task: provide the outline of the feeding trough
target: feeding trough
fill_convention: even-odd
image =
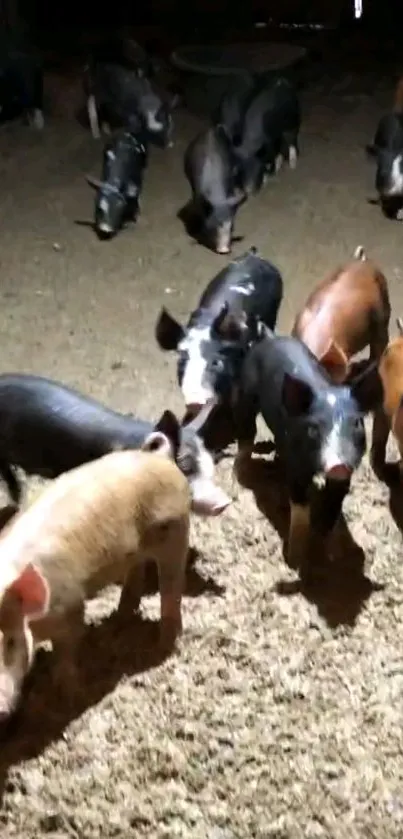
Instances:
[[[201,115],[209,114],[218,104],[230,81],[234,76],[249,73],[257,77],[262,74],[268,76],[281,74],[289,77],[294,75],[301,64],[307,58],[307,49],[295,44],[270,42],[268,43],[246,43],[218,46],[196,45],[180,47],[171,54],[171,62],[179,72],[188,109]]]

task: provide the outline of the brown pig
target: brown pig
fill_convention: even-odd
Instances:
[[[335,382],[341,384],[348,378],[351,358],[369,345],[371,362],[378,361],[388,341],[388,332],[391,308],[386,278],[377,266],[367,258],[364,247],[360,246],[355,249],[353,259],[337,269],[316,287],[310,295],[302,311],[298,314],[293,327],[292,335],[302,340],[320,361]]]
[[[117,612],[125,619],[138,609],[143,591],[145,560],[154,558],[158,567],[161,604],[160,641],[169,650],[182,627],[181,604],[188,550],[191,497],[187,480],[171,458],[172,449],[166,436],[156,431],[146,439],[142,451],[116,451],[61,475],[44,489],[29,507],[10,519],[0,534],[0,721],[7,719],[17,705],[24,679],[33,664],[37,644],[50,638],[56,653],[56,675],[62,687],[73,693],[77,683],[75,652],[84,628],[84,607],[86,598],[94,597],[105,585],[123,583]]]
[[[403,462],[403,320],[399,317],[396,322],[399,333],[397,337],[391,340],[382,354],[379,364],[378,369],[383,391],[383,422],[379,422],[373,433],[372,455],[373,463],[382,468],[385,464],[386,447],[390,430],[392,430],[398,445],[400,456]],[[402,461],[399,468],[402,475]]]

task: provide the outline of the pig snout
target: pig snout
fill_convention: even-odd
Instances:
[[[231,249],[232,220],[227,221],[222,223],[217,227],[216,234],[215,249],[217,254],[225,255],[230,253]]]
[[[337,464],[329,469],[326,473],[326,477],[331,480],[344,481],[350,480],[352,475],[352,469],[344,464]]]
[[[322,451],[322,461],[323,471],[326,477],[331,480],[350,480],[353,472],[359,465],[365,450],[365,432],[363,422],[358,418],[354,420],[346,423],[336,423],[330,433],[326,441]]]
[[[214,248],[216,253],[222,254],[231,253],[232,222],[231,218],[217,224],[214,235]]]
[[[195,514],[204,517],[211,517],[220,515],[231,503],[231,500],[223,490],[212,481],[204,479],[196,479],[192,484],[191,488],[192,492],[192,509]]]

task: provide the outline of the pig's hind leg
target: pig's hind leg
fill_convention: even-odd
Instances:
[[[169,523],[166,527],[166,535],[159,545],[156,558],[158,569],[161,606],[160,639],[160,648],[169,652],[174,648],[176,639],[182,633],[182,617],[181,606],[184,589],[188,554],[189,550],[189,533],[190,523],[189,516],[184,516],[178,521]]]

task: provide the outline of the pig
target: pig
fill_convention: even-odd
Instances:
[[[249,350],[243,363],[236,400],[233,407],[238,451],[234,468],[239,469],[251,454],[256,433],[256,418],[260,413],[274,438],[276,452],[283,463],[290,501],[290,522],[288,542],[288,563],[295,568],[304,569],[310,530],[310,514],[309,497],[314,477],[325,477],[323,515],[317,524],[317,533],[326,538],[332,530],[339,516],[344,498],[349,491],[352,474],[359,465],[366,449],[366,438],[364,425],[365,399],[365,372],[348,386],[335,384],[310,350],[297,338],[290,336],[276,336],[265,327],[260,339]]]
[[[95,62],[112,64],[126,67],[135,71],[139,77],[145,76],[149,79],[155,78],[158,68],[158,64],[150,54],[148,50],[122,31],[116,31],[101,39],[93,48],[91,52],[91,61]]]
[[[184,171],[192,192],[192,197],[187,214],[193,225],[188,224],[188,229],[194,228],[197,239],[219,254],[230,254],[235,215],[240,206],[246,199],[245,193],[235,190],[236,171],[231,142],[222,126],[218,125],[202,131],[188,145],[184,157]]]
[[[403,459],[403,322],[402,318],[397,318],[396,323],[398,330],[398,336],[389,342],[380,359],[378,369],[380,379],[382,386],[382,410],[380,420],[376,426],[374,422],[371,458],[372,464],[378,472],[386,467],[385,460],[387,442],[391,429],[397,442],[400,458]],[[402,460],[396,470],[391,463],[388,470],[389,476],[393,481],[396,477],[402,478]]]
[[[43,86],[43,66],[41,58],[29,44],[14,38],[8,33],[4,33],[0,41],[0,121],[6,121],[22,115],[33,128],[40,130],[44,129]]]
[[[235,144],[240,142],[241,136],[243,118],[248,104],[255,88],[255,79],[251,73],[244,73],[235,76],[231,79],[227,89],[219,102],[218,108],[214,111],[212,119],[214,125],[222,125],[231,143]]]
[[[103,125],[109,131],[111,127],[137,130],[139,118],[143,121],[151,142],[164,148],[172,146],[173,123],[172,112],[178,102],[178,97],[175,93],[169,102],[163,100],[153,87],[149,79],[143,75],[139,76],[136,70],[117,64],[95,61],[87,65],[84,72],[84,88],[87,100],[87,107],[92,135],[96,140],[100,137],[99,114]]]
[[[391,310],[387,280],[377,265],[368,259],[363,246],[357,246],[352,259],[329,274],[310,294],[304,306],[297,316],[292,331],[292,335],[302,340],[319,361],[326,359],[327,371],[336,384],[345,382],[349,374],[351,358],[369,346],[370,350],[370,360],[377,364],[388,342],[388,333]]]
[[[14,470],[17,466],[29,474],[51,479],[86,462],[100,457],[117,448],[128,449],[139,449],[148,435],[154,430],[165,432],[177,426],[176,417],[169,411],[164,412],[157,424],[120,414],[91,398],[58,382],[43,377],[25,374],[2,374],[0,378],[0,474],[6,483],[13,502],[19,505],[21,497],[21,487]],[[231,499],[214,483],[214,462],[198,434],[198,418],[194,422],[179,430],[180,441],[177,460],[191,487],[193,512],[201,516],[218,515],[228,507]]]
[[[102,175],[100,180],[87,175],[87,183],[96,190],[94,213],[94,229],[100,239],[112,239],[128,220],[136,223],[140,209],[140,196],[142,191],[144,175],[148,160],[148,141],[144,131],[135,133],[122,130],[106,144],[103,155]]]
[[[156,338],[161,350],[178,352],[177,373],[178,382],[182,391],[186,412],[184,421],[197,417],[203,407],[215,404],[218,398],[225,398],[235,383],[247,348],[255,333],[254,325],[257,315],[269,328],[274,329],[283,295],[283,280],[279,269],[260,255],[253,245],[247,252],[232,261],[210,281],[200,297],[197,307],[192,311],[185,327],[175,320],[164,306],[161,310],[156,325]]]
[[[281,77],[260,85],[251,99],[244,115],[240,142],[233,147],[236,160],[237,183],[248,196],[261,190],[267,173],[272,174],[279,171],[284,159],[287,158],[291,168],[296,168],[299,151],[299,135],[301,120],[301,110],[297,92],[291,82]]]
[[[397,84],[392,111],[381,117],[378,124],[373,143],[366,147],[367,153],[375,159],[376,164],[375,187],[382,210],[386,216],[401,221],[403,220],[403,76]]]
[[[113,452],[62,475],[46,488],[29,507],[12,518],[0,534],[0,721],[5,722],[17,708],[25,678],[33,666],[37,645],[46,640],[52,640],[55,657],[55,684],[68,701],[78,689],[77,648],[85,629],[84,618],[85,601],[96,596],[106,585],[122,584],[118,614],[123,621],[131,620],[139,607],[144,588],[144,570],[147,559],[154,559],[158,568],[161,605],[160,644],[163,651],[171,651],[182,628],[181,604],[189,545],[190,495],[188,483],[172,459],[172,448],[166,435],[154,433],[143,443],[143,451],[125,451]]]

